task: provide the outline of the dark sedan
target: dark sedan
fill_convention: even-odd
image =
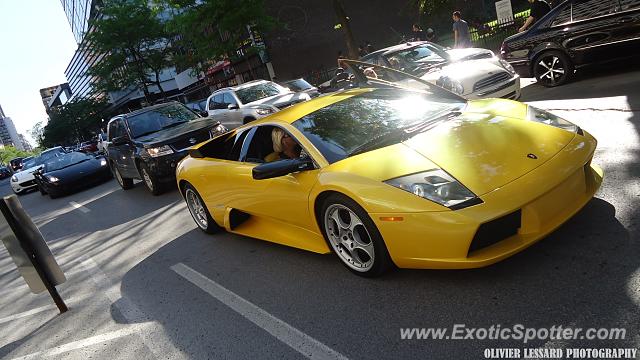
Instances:
[[[80,189],[109,180],[112,176],[108,163],[105,157],[88,154],[81,152],[70,152],[45,162],[43,168],[33,173],[42,195],[49,194],[52,199]]]
[[[0,169],[0,179],[3,179],[11,177],[13,173],[12,172],[9,168],[5,166],[1,166]]]
[[[640,0],[569,0],[559,5],[533,25],[529,30],[506,39],[502,44],[501,55],[507,61],[523,76],[535,76],[540,84],[550,87],[561,85],[569,81],[576,69],[586,65],[605,62],[640,55]]]

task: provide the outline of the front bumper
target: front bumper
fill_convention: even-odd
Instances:
[[[460,269],[483,267],[500,261],[532,245],[556,229],[578,212],[594,195],[602,183],[603,173],[599,167],[590,163],[593,152],[588,154],[563,150],[552,159],[529,173],[496,190],[481,196],[484,203],[455,211],[412,213],[374,213],[370,214],[384,239],[391,257],[397,266],[403,268]],[[515,234],[494,242],[485,247],[470,252],[471,244],[481,225],[520,211],[520,225]],[[390,217],[403,217],[402,221],[391,222],[380,219]],[[574,143],[566,147],[570,147],[580,143],[580,139],[574,139]]]
[[[10,181],[12,189],[15,193],[21,193],[21,192],[36,188],[37,186],[35,179],[30,179],[32,180],[26,180],[18,182],[14,182]]]
[[[164,182],[175,182],[176,176],[176,167],[179,162],[188,155],[187,149],[182,151],[154,158],[152,157],[145,158],[144,161],[152,175],[159,181]]]
[[[506,81],[478,91],[470,94],[464,97],[469,99],[492,98],[503,98],[508,99],[515,100],[519,99],[521,92],[520,77],[516,75],[510,79]]]

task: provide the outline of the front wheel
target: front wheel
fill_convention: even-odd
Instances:
[[[565,84],[572,76],[574,69],[571,59],[565,54],[559,51],[553,50],[544,53],[537,57],[533,65],[533,72],[538,82],[546,87],[553,87]]]
[[[184,187],[184,197],[190,213],[199,228],[206,233],[212,234],[217,232],[221,229],[213,219],[210,214],[204,202],[193,186],[187,183]]]
[[[366,277],[373,277],[381,275],[392,267],[392,263],[383,239],[377,228],[364,209],[351,199],[342,195],[336,194],[328,197],[324,202],[322,208],[322,226],[323,234],[331,247],[338,257],[348,269],[358,275]]]
[[[123,190],[128,190],[132,188],[133,188],[133,179],[127,178],[122,177],[120,171],[115,164],[116,163],[111,163],[111,168],[113,175]]]
[[[151,173],[148,168],[144,163],[140,163],[140,173],[146,188],[154,195],[159,195],[162,191],[161,185],[156,176]]]

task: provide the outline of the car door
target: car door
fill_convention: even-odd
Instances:
[[[108,147],[108,151],[109,157],[113,162],[123,177],[129,178],[138,177],[138,173],[135,164],[134,154],[135,148],[126,129],[124,119],[120,118],[111,122],[109,126],[108,133],[110,145]],[[128,140],[120,144],[113,144],[113,139],[122,137],[126,136]]]
[[[242,109],[240,109],[240,103],[235,97],[233,93],[229,91],[223,94],[223,101],[227,110],[227,121],[230,127],[237,127],[243,125],[243,120],[244,118]],[[229,109],[229,105],[234,105],[238,107],[234,109]]]
[[[616,27],[616,11],[618,7],[618,0],[574,0],[571,9],[572,15],[571,32],[568,36],[563,45],[569,50],[578,64],[585,64],[607,60],[612,58],[612,48],[615,47],[616,41],[613,34]]]
[[[613,36],[617,43],[613,51],[616,51],[615,57],[621,57],[633,55],[640,55],[640,0],[619,0],[619,5],[615,20],[616,24]]]
[[[253,179],[252,171],[268,153],[272,152],[271,132],[275,125],[266,124],[259,126],[246,138],[238,164],[228,172],[229,183],[234,185],[234,194],[228,199],[228,206],[238,209],[253,215],[274,220],[306,229],[315,228],[309,208],[309,194],[312,188],[317,181],[318,169],[302,171],[275,178],[259,180]],[[291,127],[283,125],[282,129],[295,139],[302,135]],[[256,151],[256,147],[262,150]]]

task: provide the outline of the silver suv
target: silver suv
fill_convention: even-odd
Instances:
[[[264,80],[256,80],[232,87],[223,88],[213,93],[207,100],[207,111],[210,116],[219,121],[227,128],[231,129],[268,115],[295,104],[309,100],[310,96],[305,93],[296,93],[273,82]]]

